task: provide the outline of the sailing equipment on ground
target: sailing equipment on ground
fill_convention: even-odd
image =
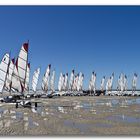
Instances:
[[[0,93],[4,92],[3,91],[3,90],[5,83],[7,75],[9,65],[10,57],[8,53],[6,53],[0,63]]]

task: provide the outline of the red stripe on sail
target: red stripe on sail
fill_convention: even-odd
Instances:
[[[12,59],[13,65],[15,62],[15,58]]]
[[[26,52],[28,52],[28,43],[24,43],[23,46]]]
[[[16,61],[16,67],[18,71],[18,57]]]
[[[48,65],[49,69],[51,68],[51,64]]]
[[[30,63],[28,63],[28,67],[30,70]]]
[[[72,70],[72,73],[74,73],[74,70]]]

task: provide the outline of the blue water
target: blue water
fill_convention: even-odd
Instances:
[[[23,120],[23,112],[16,112],[16,119],[20,121],[21,120]]]
[[[116,121],[118,121],[128,123],[140,123],[140,118],[133,117],[124,115],[114,115],[116,116],[111,116],[107,117],[107,120]]]
[[[73,121],[69,120],[65,120],[64,123],[65,126],[78,129],[79,130],[81,131],[79,132],[87,133],[85,132],[89,132],[89,128],[93,126],[92,124],[81,123],[77,123]]]

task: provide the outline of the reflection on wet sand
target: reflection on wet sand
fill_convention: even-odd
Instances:
[[[140,123],[140,118],[133,117],[129,116],[121,115],[114,115],[116,116],[111,116],[107,117],[108,120],[115,121],[119,121],[129,123]]]
[[[114,134],[115,128],[123,127],[123,126],[127,125],[128,129],[133,124],[136,128],[140,126],[140,108],[139,110],[140,104],[140,98],[132,98],[123,97],[119,98],[115,97],[103,98],[96,97],[90,98],[85,97],[69,98],[69,101],[66,96],[63,101],[63,99],[46,100],[42,99],[42,103],[37,107],[33,107],[30,109],[19,108],[17,109],[10,105],[6,104],[0,107],[0,134],[3,134],[5,130],[3,129],[12,128],[13,133],[22,134],[30,134],[34,135],[39,134],[78,134],[96,134],[95,131],[99,134],[106,133],[102,130],[106,129],[104,128],[109,129],[110,134]],[[139,133],[140,135],[140,130],[135,131],[137,132],[131,130],[132,134]]]

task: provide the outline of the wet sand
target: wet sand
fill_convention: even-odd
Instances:
[[[15,108],[15,104],[0,103],[0,135],[3,136],[33,136],[57,136],[55,135],[64,136],[74,136],[78,135],[91,136],[110,136],[131,135],[136,136],[140,135],[140,97],[112,97],[114,96],[108,97],[104,96],[94,97],[84,96],[86,97],[62,97],[50,99],[32,99],[32,101],[36,101],[41,102],[36,109],[34,106],[31,109],[27,108]]]

